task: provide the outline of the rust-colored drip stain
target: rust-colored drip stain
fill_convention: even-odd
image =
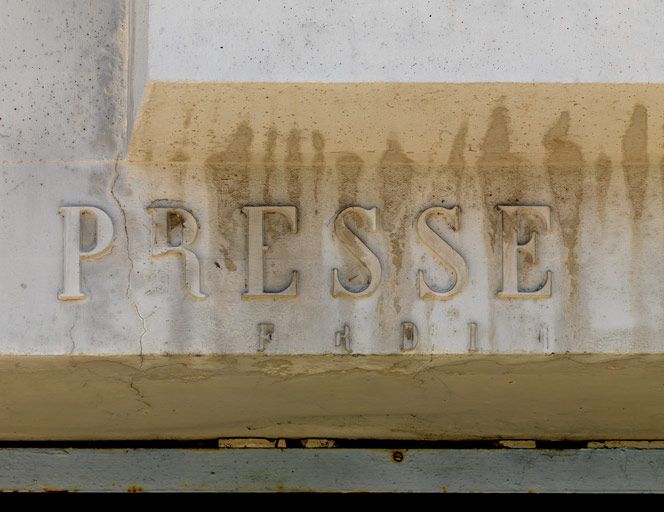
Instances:
[[[358,198],[358,181],[362,174],[364,165],[363,161],[357,154],[349,152],[344,152],[337,157],[335,162],[338,179],[338,202],[340,209],[357,204]]]
[[[301,235],[320,225],[329,230],[336,209],[353,205],[378,208],[378,234],[362,229],[357,234],[379,255],[383,269],[378,314],[400,314],[411,308],[416,286],[413,270],[421,247],[413,226],[419,212],[433,204],[458,205],[481,222],[481,226],[462,224],[462,234],[481,228],[489,269],[487,290],[492,306],[499,308],[494,296],[500,286],[500,247],[498,243],[498,204],[549,205],[555,236],[541,239],[542,256],[556,250],[556,258],[520,266],[520,282],[528,288],[537,285],[545,267],[554,267],[554,294],[564,293],[568,304],[564,313],[577,319],[560,321],[581,326],[585,290],[579,290],[579,261],[585,261],[595,226],[603,228],[626,212],[633,212],[625,238],[632,241],[634,272],[643,266],[644,207],[655,198],[661,204],[664,185],[664,159],[661,155],[661,142],[648,137],[648,119],[664,118],[664,86],[635,84],[240,84],[152,82],[149,87],[130,149],[129,161],[135,173],[169,172],[177,193],[189,194],[172,200],[197,202],[195,188],[176,180],[200,169],[207,197],[200,201],[208,210],[205,226],[210,234],[210,255],[226,271],[236,272],[245,255],[246,224],[239,208],[249,203],[296,205]],[[338,264],[344,281],[354,287],[366,282],[368,272],[343,250]],[[284,258],[279,242],[289,227],[277,216],[266,216],[265,227],[268,240],[276,239],[270,257]],[[651,170],[662,174],[656,183],[648,183],[650,157],[660,165]],[[491,340],[494,319],[489,313],[485,335]],[[361,218],[348,220],[359,229]],[[622,167],[625,179],[613,171]],[[468,246],[459,249],[465,258]]]
[[[287,191],[290,203],[294,205],[299,205],[301,200],[302,192],[302,187],[303,159],[301,144],[302,137],[301,130],[294,128],[289,131],[286,143],[286,153],[285,164],[287,175]]]
[[[489,124],[485,133],[484,139],[480,147],[482,153],[478,163],[479,166],[485,168],[491,168],[496,171],[502,168],[509,168],[519,164],[521,159],[511,151],[510,134],[510,119],[509,110],[503,106],[496,106],[491,113]]]
[[[190,160],[189,156],[181,149],[177,149],[173,154],[170,159],[173,162],[186,162]]]
[[[492,110],[487,129],[480,147],[481,153],[477,163],[487,219],[487,229],[491,251],[495,247],[496,237],[496,226],[494,209],[497,204],[516,203],[527,185],[520,175],[521,168],[525,163],[519,156],[511,151],[509,110],[503,106],[497,106]]]
[[[178,144],[174,152],[170,157],[171,162],[186,162],[190,160],[190,156],[184,150],[192,145],[189,135],[189,131],[192,122],[193,106],[187,109],[185,113],[181,131],[182,135],[180,144]]]
[[[661,188],[664,192],[664,155],[663,155],[660,161],[660,180]],[[664,125],[662,125],[662,130],[664,134]],[[664,148],[664,142],[663,140],[662,145]]]
[[[337,156],[335,163],[335,169],[337,177],[338,212],[361,201],[358,186],[358,182],[364,170],[364,161],[357,155],[350,152],[343,152]],[[366,268],[355,259],[350,259],[342,267],[342,275],[347,276],[348,282],[353,289],[362,289],[368,285],[370,276]],[[364,217],[355,216],[349,221],[360,236],[364,238],[367,227]],[[354,250],[358,251],[362,249],[357,245]]]
[[[267,246],[271,246],[278,240],[285,235],[291,232],[291,227],[288,221],[284,216],[277,214],[264,215],[264,238]]]
[[[314,150],[314,154],[312,164],[314,175],[314,201],[315,205],[319,205],[319,193],[320,181],[325,171],[325,140],[322,134],[319,130],[314,130],[312,133],[312,143]]]
[[[648,121],[648,111],[644,105],[637,104],[633,110],[629,125],[622,139],[622,163],[628,188],[628,194],[633,209],[635,221],[638,221],[642,217],[648,176],[649,162],[647,149],[648,141],[647,125]]]
[[[648,112],[645,106],[641,104],[636,104],[633,109],[629,125],[626,130],[622,139],[622,165],[627,186],[627,195],[633,211],[631,244],[632,260],[631,271],[636,274],[641,268],[640,261],[642,257],[641,249],[643,241],[640,235],[642,231],[641,227],[646,198],[649,170],[648,145]],[[644,312],[647,306],[644,296],[636,286],[630,290],[630,301],[631,309],[635,318],[635,332],[642,332],[646,323]]]
[[[568,253],[567,262],[570,276],[574,279],[577,273],[578,264],[575,249],[579,227],[581,206],[583,198],[584,176],[583,177],[584,161],[580,146],[569,139],[568,134],[570,126],[570,114],[566,111],[561,113],[555,124],[548,130],[543,139],[543,144],[547,152],[545,164],[555,203],[554,208],[554,214],[559,218],[563,241]]]
[[[460,201],[463,182],[463,176],[466,165],[465,159],[466,141],[468,133],[468,123],[463,123],[456,132],[449,154],[447,164],[454,176],[456,201]]]
[[[263,183],[263,200],[268,204],[272,202],[272,184],[273,176],[276,170],[275,157],[275,151],[278,135],[278,131],[274,126],[270,126],[266,132],[263,163],[265,173]]]
[[[383,226],[386,230],[391,232],[400,227],[404,206],[404,198],[408,196],[415,171],[414,162],[404,151],[400,142],[395,138],[389,138],[387,142],[387,148],[383,153],[378,166],[378,171],[381,188],[380,193],[384,211],[382,219]]]
[[[519,166],[523,163],[521,158],[511,151],[509,109],[500,106],[493,109],[483,140],[480,146],[481,153],[477,163],[478,168],[482,171],[483,180],[485,183],[485,194],[491,192],[486,187],[498,182],[496,175],[504,182],[509,184],[516,180]]]
[[[381,185],[380,192],[383,209],[380,219],[383,230],[388,234],[390,249],[390,258],[394,274],[393,279],[398,279],[402,271],[404,247],[406,243],[406,228],[410,225],[407,216],[408,198],[411,194],[412,184],[415,172],[415,163],[404,151],[399,141],[395,138],[389,138],[387,142],[387,147],[382,156],[378,166],[379,180]],[[401,309],[399,295],[395,294],[394,302],[395,311],[398,315]]]
[[[607,202],[608,195],[613,169],[612,161],[604,152],[600,153],[595,162],[595,177],[598,193],[597,199],[600,219],[603,221],[603,227],[606,222]]]
[[[223,257],[227,269],[234,272],[237,268],[233,260],[240,255],[231,254],[231,247],[235,239],[241,239],[240,226],[235,216],[237,205],[247,202],[249,191],[249,177],[251,158],[251,147],[253,139],[253,130],[246,121],[239,123],[230,138],[224,151],[214,153],[208,156],[205,162],[206,180],[211,186],[211,196],[208,203],[210,221],[216,224],[217,239],[213,229],[213,236]]]
[[[566,322],[567,336],[572,337],[577,336],[569,327],[578,324],[572,320],[578,317],[580,311],[577,307],[579,290],[578,285],[578,271],[579,267],[577,245],[581,216],[581,211],[584,194],[584,159],[580,146],[569,139],[570,121],[570,112],[564,111],[560,115],[557,120],[544,136],[542,141],[546,151],[545,166],[554,200],[552,211],[552,219],[557,217],[564,246],[566,250],[565,262],[567,271],[565,276],[569,279],[568,296],[564,299],[565,309],[565,316],[571,321]]]

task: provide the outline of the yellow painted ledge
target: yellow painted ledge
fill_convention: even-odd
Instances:
[[[545,440],[664,439],[664,355],[472,355],[458,356],[273,356],[269,355],[105,357],[31,356],[0,356],[0,440],[206,439],[218,437],[438,439],[541,439]]]

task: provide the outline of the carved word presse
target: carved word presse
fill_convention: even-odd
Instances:
[[[519,286],[519,254],[528,257],[532,265],[537,263],[537,237],[550,231],[551,215],[549,206],[498,205],[500,230],[501,234],[502,284],[495,296],[500,299],[550,299],[552,292],[552,272],[547,270],[542,285],[534,290],[526,290]],[[114,236],[113,221],[102,209],[91,206],[66,206],[58,210],[64,221],[64,237],[63,287],[57,298],[62,301],[84,301],[87,297],[81,287],[81,261],[103,257],[110,252]],[[202,291],[200,262],[193,249],[199,230],[199,223],[191,212],[180,207],[152,206],[146,210],[151,217],[151,258],[179,255],[183,259],[185,292],[193,300],[204,300],[208,296]],[[247,241],[246,290],[240,295],[243,301],[263,299],[277,300],[298,298],[298,270],[293,270],[289,282],[281,291],[266,291],[264,281],[264,256],[270,247],[265,242],[264,221],[266,215],[279,215],[287,220],[291,233],[298,233],[297,207],[293,206],[244,206],[240,211],[247,217]],[[460,229],[460,208],[436,206],[423,210],[416,219],[416,231],[420,241],[432,254],[442,267],[454,275],[454,283],[448,289],[438,289],[428,280],[423,270],[417,270],[418,295],[421,300],[451,300],[467,285],[469,273],[466,261],[429,223],[436,216],[441,217],[454,232]],[[331,269],[331,297],[361,300],[372,295],[381,287],[382,271],[380,259],[348,224],[349,218],[354,217],[371,231],[377,231],[378,209],[350,206],[336,214],[333,228],[336,239],[368,271],[368,283],[361,289],[352,290],[343,285],[338,268]],[[401,325],[401,352],[415,351],[419,341],[417,325],[405,320]],[[275,324],[261,321],[258,325],[257,352],[263,352],[275,336]],[[343,352],[352,353],[351,328],[345,323],[334,335],[334,345]],[[82,248],[83,220],[89,226],[94,226],[95,239],[92,247]],[[519,242],[519,226],[525,220],[542,227],[542,234],[533,228],[529,231],[526,242]],[[477,351],[477,323],[470,322],[469,327],[469,352]],[[176,225],[180,226],[179,235],[174,235]]]
[[[60,208],[59,213],[64,217],[64,271],[63,288],[58,297],[61,301],[79,301],[87,299],[81,288],[81,261],[101,257],[110,252],[114,234],[113,224],[109,215],[101,209],[90,206],[69,206]],[[519,220],[526,218],[541,225],[545,234],[550,231],[550,208],[546,206],[498,205],[502,240],[502,286],[495,296],[501,299],[540,299],[552,297],[552,272],[546,270],[543,285],[534,290],[524,290],[519,285],[519,252],[536,264],[538,231],[532,228],[525,243],[519,243],[518,230]],[[185,289],[188,296],[197,300],[203,300],[207,297],[201,288],[200,261],[192,249],[199,230],[199,223],[192,213],[182,208],[155,206],[146,209],[152,220],[151,258],[179,255],[183,257]],[[266,215],[281,215],[288,221],[292,234],[299,229],[296,206],[245,206],[240,210],[247,218],[247,262],[246,291],[240,296],[244,300],[269,299],[293,299],[297,297],[298,271],[293,271],[288,285],[280,291],[266,291],[264,283],[264,255],[269,249],[264,240],[264,219]],[[428,223],[433,216],[441,216],[454,231],[460,230],[460,208],[435,206],[426,209],[419,214],[416,223],[417,236],[444,268],[455,275],[454,284],[445,290],[437,289],[428,281],[423,270],[417,270],[419,298],[423,300],[449,300],[456,296],[468,282],[468,267],[462,255],[443,239]],[[349,226],[346,222],[350,216],[363,217],[371,231],[376,231],[378,209],[350,206],[339,212],[334,221],[334,235],[344,248],[366,268],[369,276],[367,285],[359,290],[351,290],[343,285],[337,268],[332,269],[331,296],[341,298],[362,299],[371,296],[379,289],[382,277],[382,267],[379,258]],[[92,215],[96,234],[94,247],[82,249],[82,218]],[[416,329],[408,328],[406,346],[416,344],[417,334]],[[174,225],[182,225],[181,234],[178,240],[173,240],[170,234]]]

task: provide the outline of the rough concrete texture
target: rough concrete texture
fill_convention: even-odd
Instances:
[[[138,449],[57,449],[5,448],[0,453],[0,463],[4,469],[0,476],[0,487],[6,492],[330,492],[417,492],[470,493],[474,492],[567,493],[575,492],[644,493],[661,493],[664,489],[664,451],[655,449],[571,450],[549,449],[523,450],[467,449],[403,449],[339,448],[331,450],[271,449],[232,450],[160,448]]]
[[[148,78],[148,67],[149,57],[148,52],[149,40],[149,2],[145,0],[132,0],[129,5],[129,9],[127,14],[128,34],[127,48],[128,56],[127,70],[128,78],[127,101],[127,113],[128,119],[127,126],[128,134],[133,130],[138,112],[141,106],[146,82]]]
[[[611,355],[545,355],[385,356],[313,356],[281,357],[262,355],[246,356],[48,357],[0,357],[0,439],[82,439],[213,439],[218,437],[432,439],[538,439],[547,440],[664,439],[662,355],[609,356]]]
[[[0,121],[0,161],[35,160],[78,160],[111,159],[125,150],[127,126],[127,0],[86,1],[60,0],[54,2],[1,0],[0,5]]]
[[[662,439],[661,355],[664,335],[663,202],[664,87],[660,85],[490,84],[494,81],[664,81],[659,40],[662,3],[641,2],[639,9],[616,2],[520,2],[459,4],[339,2],[321,8],[295,1],[258,8],[254,2],[149,3],[150,33],[145,35],[146,3],[100,2],[4,2],[0,27],[0,242],[3,292],[0,296],[0,439],[92,439],[238,437],[386,437],[391,438]],[[108,254],[80,261],[85,301],[57,300],[64,283],[63,207],[98,207],[110,215],[114,233]],[[552,272],[552,296],[535,301],[500,297],[505,241],[497,205],[549,207],[552,222],[515,220],[520,244],[538,230],[537,254],[516,257],[523,289],[535,291]],[[287,300],[241,300],[248,284],[249,239],[246,205],[295,206],[298,231],[278,214],[265,217],[265,287],[270,291],[285,288],[293,270],[298,271],[298,296]],[[458,275],[446,268],[417,234],[417,215],[429,207],[460,208],[458,225],[434,217],[429,223],[468,263],[468,281],[450,301],[418,297],[418,269],[436,291],[450,287]],[[343,234],[335,231],[335,214],[349,206],[376,208],[376,231],[367,217],[347,220],[373,253],[382,273],[377,289],[367,298],[332,297],[332,268],[338,268],[342,287],[358,292],[371,282],[367,269],[343,247]],[[173,246],[199,228],[189,245],[201,268],[185,273],[183,257],[158,246],[149,207],[184,208],[196,221],[167,216]],[[479,81],[474,84],[232,84],[158,81],[165,80]],[[126,159],[127,130],[139,106],[143,80],[152,78]],[[98,233],[85,215],[77,253],[95,245]],[[418,329],[419,345],[402,355],[404,321]],[[345,325],[349,329],[351,356],[341,341]],[[205,298],[192,292],[198,275]]]
[[[348,326],[354,353],[399,353],[403,347],[402,322],[413,322],[420,336],[414,353],[533,353],[592,352],[615,353],[662,352],[664,269],[660,264],[664,227],[661,220],[663,91],[660,85],[242,85],[152,83],[126,162],[65,167],[21,165],[2,169],[4,187],[0,210],[5,228],[0,233],[7,272],[0,308],[3,324],[0,351],[10,354],[254,353],[259,349],[259,324],[273,324],[275,334],[264,345],[266,353],[344,353],[334,334]],[[76,204],[105,209],[115,224],[111,254],[81,263],[84,302],[56,300],[63,284],[63,220],[57,209]],[[522,244],[532,228],[539,233],[535,257],[518,259],[519,287],[536,291],[552,271],[552,297],[534,300],[497,297],[504,280],[501,246],[504,236],[497,204],[549,206],[551,230],[538,218],[516,222]],[[188,293],[183,257],[176,254],[154,257],[156,234],[148,206],[182,207],[198,219],[198,235],[190,247],[200,262],[201,290],[208,298],[194,301]],[[241,207],[266,204],[297,207],[297,232],[279,215],[265,215],[265,289],[280,290],[298,273],[298,295],[287,300],[242,300],[248,285],[248,220]],[[415,221],[423,210],[435,206],[460,207],[458,230],[435,216],[429,224],[467,261],[469,280],[451,300],[427,300],[418,295],[418,269],[435,290],[447,289],[456,279],[419,237]],[[383,271],[376,292],[365,298],[332,297],[333,268],[338,268],[342,286],[357,291],[369,284],[369,272],[343,245],[334,223],[336,213],[351,205],[377,208],[377,230],[361,215],[348,221],[375,255]],[[86,227],[82,238],[89,241],[94,234]],[[476,325],[476,339],[471,339],[471,323]]]
[[[261,0],[202,0],[186,3],[175,0],[152,0],[150,4],[150,79],[157,80],[353,82],[357,81],[462,82],[664,82],[664,63],[660,56],[663,33],[664,4],[658,0],[627,2],[620,0],[475,0],[471,2],[426,0],[341,0],[327,1],[287,0],[276,2]]]

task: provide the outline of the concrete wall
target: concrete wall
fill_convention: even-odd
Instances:
[[[348,2],[244,2],[4,1],[0,5],[0,265],[4,273],[0,298],[0,352],[9,391],[0,397],[0,431],[3,438],[65,438],[245,435],[348,435],[444,438],[468,437],[469,426],[490,417],[477,437],[515,435],[537,438],[589,437],[600,423],[603,436],[664,438],[658,408],[662,360],[632,354],[664,351],[664,273],[660,260],[664,250],[662,136],[663,86],[664,72],[661,47],[662,2]],[[504,255],[497,205],[545,206],[551,213],[551,224],[539,222],[538,257],[518,255],[526,288],[535,289],[551,269],[554,293],[537,301],[498,296]],[[269,288],[280,288],[292,270],[300,271],[300,295],[292,301],[242,301],[248,274],[247,224],[240,208],[256,204],[290,205],[298,210],[297,234],[285,222],[267,223]],[[442,289],[453,280],[416,235],[416,216],[430,206],[461,207],[461,230],[442,223],[435,225],[468,262],[471,276],[458,301],[425,302],[417,294],[417,268]],[[113,225],[112,243],[97,259],[84,255],[80,264],[85,301],[57,300],[64,284],[66,232],[60,209],[74,205],[103,209]],[[354,226],[379,258],[386,285],[365,301],[331,297],[331,270],[338,267],[347,287],[367,276],[333,230],[338,210],[353,205],[378,209],[377,231],[356,219]],[[205,300],[194,300],[181,255],[155,254],[155,227],[147,207],[186,208],[198,221],[173,221],[176,229],[200,228],[190,249],[198,259]],[[407,82],[399,85],[197,84],[201,81]],[[421,335],[415,358],[403,353],[402,322],[415,322]],[[78,251],[95,244],[99,231],[86,212]],[[469,392],[477,407],[468,415],[468,401],[446,381],[469,363],[457,388]],[[273,417],[261,410],[255,375],[264,376]],[[274,336],[259,356],[259,324],[274,324]],[[522,353],[618,353],[580,362],[573,356]],[[349,325],[354,356],[334,336]],[[594,85],[495,84],[499,82],[599,82]],[[451,393],[464,426],[446,408]],[[191,354],[211,354],[200,371]],[[226,363],[239,369],[230,380],[223,378]],[[553,368],[543,382],[537,360]],[[422,374],[425,359],[443,370]],[[484,386],[505,399],[504,403],[481,393]],[[379,376],[370,394],[362,395],[371,376]],[[324,374],[322,387],[302,376]],[[482,82],[469,87],[439,82]],[[226,406],[209,409],[218,395]],[[567,379],[584,367],[580,380]]]
[[[127,137],[127,8],[124,0],[82,2],[69,0],[55,2],[3,0],[0,4],[0,151],[0,160],[26,162],[38,160],[59,161],[112,159],[124,153]]]
[[[275,2],[264,0],[201,0],[185,4],[176,0],[152,0],[150,4],[150,78],[156,80],[191,80],[313,82],[397,81],[396,82],[656,82],[664,81],[664,62],[661,56],[662,20],[664,16],[664,4],[657,0],[632,1],[616,0],[483,0],[470,2],[422,0],[344,0],[324,1],[290,0]]]
[[[414,322],[422,336],[418,351],[434,353],[493,352],[660,352],[664,322],[658,256],[660,250],[661,94],[655,86],[616,87],[497,86],[492,81],[645,81],[661,79],[664,64],[656,51],[662,3],[641,3],[639,10],[619,2],[477,2],[472,4],[419,2],[338,2],[316,5],[303,2],[125,2],[4,2],[2,67],[5,92],[0,101],[2,168],[3,259],[11,270],[0,304],[5,324],[0,350],[15,354],[86,354],[255,352],[258,323],[275,324],[275,341],[268,349],[281,353],[326,353],[341,350],[333,344],[336,331],[350,325],[356,352],[399,352],[401,322]],[[551,235],[540,237],[540,261],[527,278],[532,289],[549,269],[555,282],[552,300],[532,303],[496,299],[501,277],[501,252],[494,234],[498,220],[491,206],[515,203],[548,205],[553,211]],[[246,219],[240,212],[245,202],[294,204],[301,222],[298,235],[267,252],[266,286],[282,287],[284,269],[292,264],[302,280],[299,298],[290,304],[242,302],[247,279]],[[380,228],[367,241],[382,262],[382,286],[370,300],[346,301],[330,296],[332,268],[366,282],[366,272],[341,248],[329,223],[338,209],[354,203],[378,207]],[[452,241],[470,266],[468,285],[455,301],[424,301],[418,296],[415,270],[423,267],[430,282],[449,287],[455,276],[439,266],[417,237],[414,221],[422,209],[437,204],[463,208],[461,239]],[[97,261],[80,261],[85,303],[57,301],[64,273],[61,206],[90,205],[107,211],[115,227],[110,254]],[[154,204],[188,208],[200,222],[196,247],[205,301],[184,300],[180,258],[153,259],[152,226],[146,208]],[[238,81],[368,81],[375,80],[486,81],[488,85],[312,88],[196,85],[191,80]],[[486,191],[484,174],[497,168],[495,190]],[[134,129],[131,152],[125,160],[128,133]],[[477,340],[470,342],[469,324],[477,324]]]

